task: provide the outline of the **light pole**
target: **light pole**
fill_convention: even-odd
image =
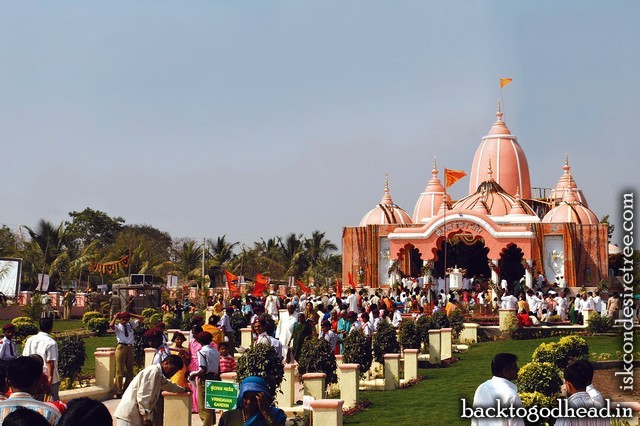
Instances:
[[[202,289],[204,289],[205,275],[205,260],[206,242],[206,238],[203,238],[202,253],[202,262],[201,279]]]

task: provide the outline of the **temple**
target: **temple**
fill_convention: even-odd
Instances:
[[[453,272],[468,278],[482,276],[496,283],[522,281],[530,288],[541,272],[551,284],[555,282],[561,287],[594,287],[608,275],[608,225],[599,223],[596,215],[589,209],[584,195],[572,177],[567,156],[556,188],[535,188],[531,186],[528,163],[524,151],[505,123],[499,104],[495,121],[477,149],[469,173],[469,195],[454,202],[446,192],[435,161],[427,185],[418,198],[412,216],[393,202],[387,176],[381,202],[362,217],[358,227],[343,227],[343,281],[347,282],[349,275],[357,279],[358,285],[372,287],[389,287],[403,277],[423,278],[426,282],[447,276]]]

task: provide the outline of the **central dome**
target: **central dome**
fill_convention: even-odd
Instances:
[[[518,187],[523,200],[531,199],[531,187],[528,163],[524,152],[518,143],[516,136],[512,135],[503,120],[503,115],[498,104],[497,117],[487,136],[483,137],[482,141],[475,154],[470,176],[469,195],[474,194],[482,183],[488,178],[485,166],[490,159],[494,165],[494,178],[497,184],[505,191],[512,196],[516,194]]]

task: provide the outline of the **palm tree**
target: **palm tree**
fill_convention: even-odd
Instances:
[[[312,234],[311,238],[305,239],[304,243],[305,253],[310,268],[314,268],[317,264],[325,259],[332,252],[337,250],[337,246],[325,238],[325,233],[315,229]]]
[[[182,279],[187,280],[191,280],[200,275],[202,256],[202,245],[196,245],[196,241],[192,240],[187,240],[182,243],[181,246],[172,250],[174,258],[175,258],[174,265],[175,270]]]
[[[35,230],[25,226],[30,236],[32,241],[39,250],[41,255],[39,265],[34,265],[36,270],[40,270],[43,275],[41,280],[44,280],[44,274],[49,274],[51,281],[51,288],[54,289],[58,280],[57,269],[51,267],[58,257],[62,254],[66,247],[65,227],[63,222],[57,228],[51,223],[41,218]]]

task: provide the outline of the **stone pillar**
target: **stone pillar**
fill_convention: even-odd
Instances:
[[[496,271],[492,268],[491,271],[491,279],[495,284],[500,285],[499,277]],[[491,263],[497,267],[498,263],[498,259],[491,259]]]
[[[344,408],[352,408],[358,402],[359,396],[359,381],[360,375],[359,368],[359,364],[341,364],[338,369],[339,369],[341,378],[340,387],[340,397],[344,402]]]
[[[419,349],[404,349],[404,380],[406,381],[414,379],[418,377],[418,359]]]
[[[323,425],[332,425],[341,426],[343,423],[342,407],[344,402],[342,400],[328,399],[324,399],[322,400],[315,400],[310,403],[312,410],[312,424]]]
[[[222,373],[220,376],[220,380],[224,382],[234,383],[236,382],[237,374],[236,372],[228,372],[226,373]]]
[[[343,355],[337,355],[335,356],[336,360],[337,368],[336,372],[338,380],[337,385],[339,387],[341,383],[341,371],[339,367],[343,364]]]
[[[51,301],[51,306],[55,308],[55,307],[59,307],[61,306],[60,299],[60,292],[49,292],[49,296]]]
[[[297,364],[284,364],[284,373],[283,380],[281,384],[281,393],[277,393],[276,398],[277,403],[278,407],[294,407],[296,399],[295,398],[296,394],[295,390],[296,380],[296,374]]]
[[[241,346],[245,348],[250,348],[253,338],[252,333],[252,329],[249,327],[245,328],[241,328]]]
[[[32,291],[21,291],[18,297],[18,301],[19,305],[24,306],[30,303],[32,295]]]
[[[308,395],[313,397],[318,400],[324,399],[326,395],[326,383],[325,385],[326,373],[307,373],[302,376],[303,383],[304,389],[304,395]]]
[[[592,309],[588,309],[588,308],[582,310],[583,318],[583,325],[586,327],[588,327],[590,319],[593,314],[594,310]]]
[[[166,425],[172,425],[191,426],[192,412],[191,414],[192,397],[190,392],[178,393],[163,391],[162,394],[164,401],[163,424]]]
[[[452,328],[441,328],[441,359],[443,360],[448,359],[452,357]]]
[[[385,382],[384,386],[384,390],[393,390],[397,388],[400,382],[400,354],[393,353],[389,354],[384,354],[384,378]]]
[[[156,350],[153,348],[145,348],[144,351],[144,366],[145,368],[151,365],[152,365],[153,359],[155,355]]]
[[[96,376],[95,385],[110,390],[114,389],[115,371],[115,348],[97,348],[94,354],[95,360],[95,378]]]
[[[336,361],[336,363],[339,367],[339,365],[343,364],[343,355],[335,355]]]
[[[464,343],[466,342],[473,343],[477,343],[478,339],[477,334],[478,327],[478,323],[464,323],[464,328],[460,334],[460,341]]]
[[[499,312],[499,330],[503,332],[509,331],[509,327],[508,325],[510,321],[510,317],[511,317],[515,318],[516,314],[516,310],[514,309],[500,309]]]
[[[440,330],[436,329],[437,330],[429,330],[429,360],[430,364],[440,364],[441,360],[441,339]]]

